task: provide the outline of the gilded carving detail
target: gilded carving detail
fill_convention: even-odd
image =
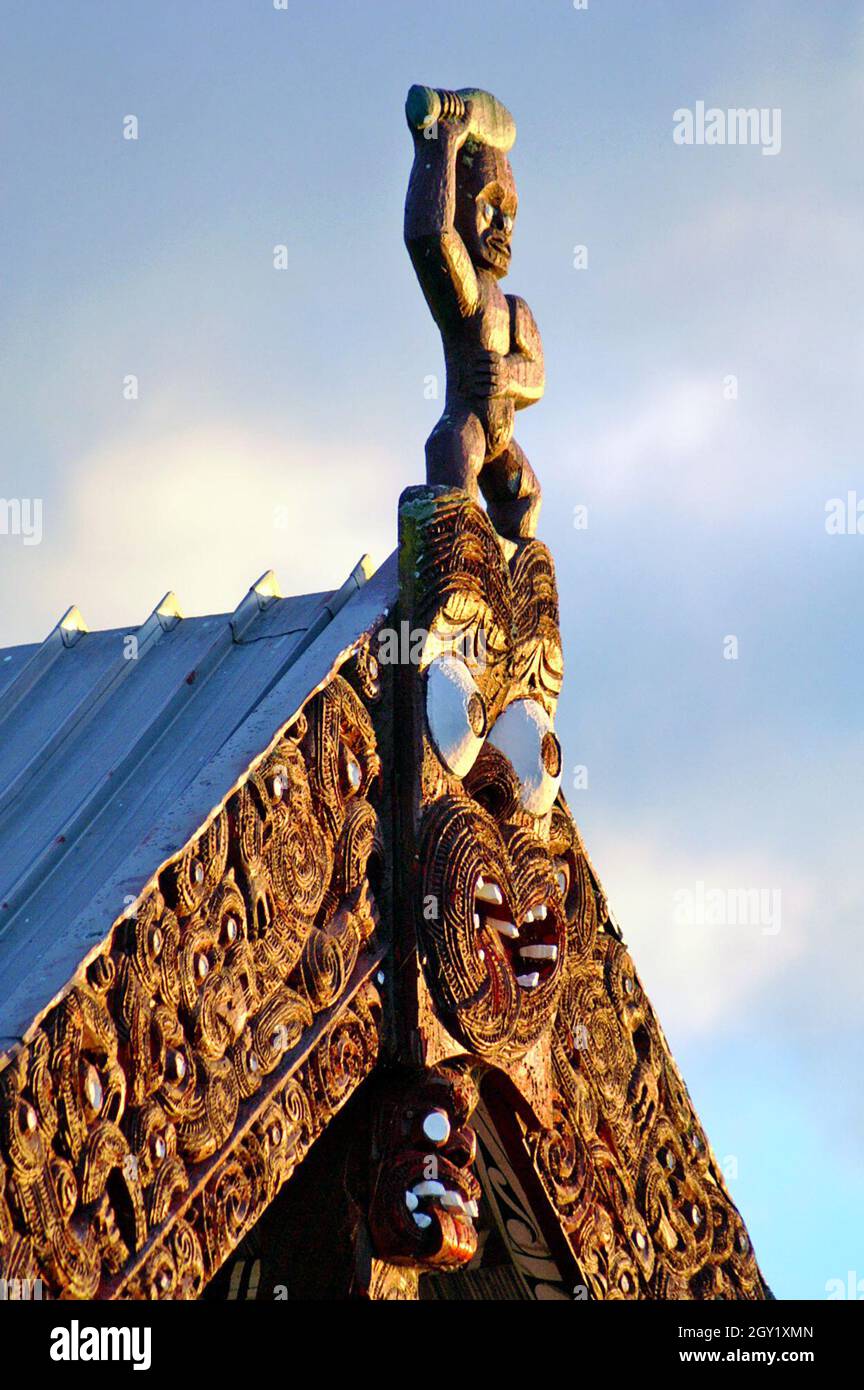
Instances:
[[[517,1131],[591,1298],[758,1298],[767,1296],[743,1223],[731,1200],[560,791],[561,752],[553,729],[562,668],[554,569],[547,550],[532,539],[505,553],[487,516],[463,493],[429,488],[408,490],[401,506],[401,589],[404,617],[432,633],[418,666],[405,674],[403,688],[415,729],[403,773],[408,850],[404,892],[413,909],[420,997],[417,1014],[427,1064],[458,1065],[481,1078],[492,1070],[506,1076],[520,1097]],[[436,665],[443,652],[466,668],[445,672],[456,695],[437,678]],[[379,1236],[379,1254],[392,1259],[395,1248]],[[474,694],[484,715],[471,726]],[[465,1241],[462,1263],[470,1261],[471,1241]],[[459,718],[475,737],[461,738]]]
[[[339,1010],[361,957],[372,949],[378,914],[367,871],[380,846],[377,812],[369,798],[381,768],[370,716],[347,680],[338,675],[315,697],[200,834],[159,875],[158,882],[111,932],[105,948],[0,1075],[0,1275],[42,1278],[47,1296],[195,1297],[296,1166],[322,1128],[375,1064],[381,1007],[368,984]],[[283,1076],[286,1054],[303,1043],[319,1016],[333,1010],[333,1018],[300,1067]]]

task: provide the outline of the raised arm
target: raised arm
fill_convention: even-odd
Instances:
[[[441,326],[475,312],[479,302],[477,277],[464,242],[455,229],[456,165],[458,154],[469,133],[470,109],[463,117],[440,120],[433,131],[414,131],[415,155],[406,199],[404,233],[407,248],[425,296],[435,319]]]

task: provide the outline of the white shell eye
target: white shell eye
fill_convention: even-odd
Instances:
[[[494,213],[494,208],[487,202],[483,201],[480,205],[481,216],[486,223],[491,223]]]
[[[483,744],[487,726],[485,703],[467,665],[453,656],[445,655],[430,662],[426,678],[426,712],[429,731],[436,750],[449,771],[462,779],[469,772]]]
[[[488,737],[488,741],[507,757],[520,782],[522,807],[535,816],[544,815],[551,807],[560,787],[562,770],[560,749],[551,718],[538,701],[523,699],[512,702],[499,717]]]

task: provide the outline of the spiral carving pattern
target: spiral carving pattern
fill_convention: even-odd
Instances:
[[[164,868],[133,910],[111,929],[101,952],[0,1072],[0,1278],[41,1278],[46,1297],[194,1298],[289,1176],[327,1122],[374,1065],[381,1009],[369,985],[339,1007],[360,956],[375,934],[377,910],[366,872],[379,832],[373,794],[380,765],[372,723],[354,688],[339,674],[309,704],[200,833]],[[327,1010],[334,1018],[301,1067],[286,1065],[286,1058]]]

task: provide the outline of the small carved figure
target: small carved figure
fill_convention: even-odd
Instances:
[[[540,504],[540,485],[513,433],[515,411],[537,402],[543,394],[545,379],[541,339],[531,311],[523,299],[502,293],[498,282],[509,270],[517,194],[507,152],[515,137],[515,126],[507,110],[488,93],[474,90],[447,92],[414,86],[409,92],[405,111],[416,147],[405,210],[405,241],[423,292],[443,338],[447,380],[445,410],[426,443],[427,483],[462,488],[476,501],[481,490],[497,533],[511,543],[534,536]]]
[[[467,1123],[479,1101],[478,1089],[468,1070],[441,1066],[390,1076],[379,1096],[374,1124],[369,1222],[377,1256],[394,1264],[433,1269],[454,1269],[469,1264],[476,1252],[478,1205],[482,1190],[473,1170],[477,1148],[476,1132]]]

